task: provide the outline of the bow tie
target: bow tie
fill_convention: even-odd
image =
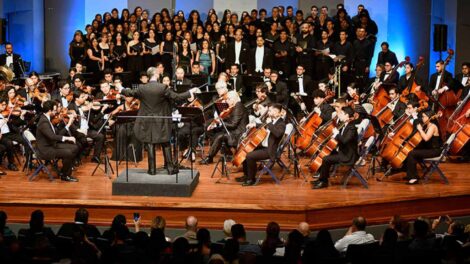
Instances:
[[[303,75],[299,75],[296,77],[300,78],[303,78]]]
[[[7,57],[9,57],[13,55],[14,54],[6,54]]]

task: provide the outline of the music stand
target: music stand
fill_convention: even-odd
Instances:
[[[206,83],[208,79],[208,77],[203,75],[189,75],[185,77],[189,79],[190,79],[195,86],[200,86]]]
[[[135,118],[124,118],[124,116],[127,117],[136,117],[138,114],[138,110],[133,110],[135,111],[131,111],[121,112],[116,114],[116,120],[115,125],[119,126],[120,125],[124,125],[131,122],[135,122]],[[118,166],[121,159],[120,154],[119,152],[116,152],[116,167],[117,173],[115,174],[119,175],[118,170]],[[128,182],[128,147],[126,147],[126,182]],[[128,141],[127,143],[128,137],[128,131],[129,130],[125,129],[126,132],[125,137],[125,143],[124,141],[125,146],[128,146]],[[116,142],[116,145],[120,143]],[[116,137],[117,139],[116,134],[115,134],[115,139]],[[118,130],[116,128],[115,132]]]
[[[183,84],[179,85],[175,85],[175,92],[180,93],[186,92],[191,89],[191,85]]]
[[[370,121],[370,123],[373,127],[375,135],[374,134],[375,138],[371,146],[373,146],[374,150],[372,153],[371,158],[371,162],[369,167],[368,172],[372,174],[372,176],[375,176],[376,168],[376,162],[380,163],[377,159],[379,155],[376,145],[377,142],[380,142],[384,135],[382,128],[379,121],[376,116],[370,115],[368,117]]]
[[[99,161],[92,173],[92,176],[94,176],[98,168],[100,168],[100,165],[104,164],[104,170],[103,170],[108,178],[111,179],[111,175],[115,173],[111,165],[109,155],[108,157],[107,148],[108,142],[106,136],[106,131],[105,133],[104,140],[103,144],[102,153],[98,154],[101,156],[102,155],[104,156],[103,160],[99,158]],[[108,117],[100,128],[97,133],[101,133],[101,131],[106,128],[105,127],[109,120],[111,116],[110,114]]]
[[[255,87],[260,84],[264,84],[263,78],[257,75],[253,76],[247,75],[242,75],[243,84],[245,88],[245,94],[247,94],[249,95],[254,93],[255,91]]]
[[[177,108],[183,119],[184,120],[189,121],[190,131],[190,146],[187,154],[190,159],[191,165],[191,179],[193,179],[193,163],[194,163],[191,157],[192,153],[196,153],[192,145],[193,135],[192,131],[193,131],[192,123],[194,122],[200,124],[204,124],[204,119],[203,112],[200,108],[196,107],[189,107],[179,106]],[[180,162],[181,163],[182,159]]]
[[[220,178],[215,182],[217,183],[221,183],[220,181],[224,175],[228,181],[229,180],[229,176],[227,166],[227,159],[226,155],[227,151],[227,145],[224,140],[223,142],[222,140],[221,148],[220,150],[222,155],[217,162],[211,175],[212,179],[215,174],[218,170],[221,174]],[[224,129],[223,128],[224,133],[226,133],[227,138],[228,138],[232,137],[226,126],[224,121],[221,118],[220,121]],[[221,168],[218,168],[220,164]]]

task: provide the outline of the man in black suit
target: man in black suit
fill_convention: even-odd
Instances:
[[[398,61],[395,53],[390,50],[389,49],[389,44],[386,42],[382,42],[381,45],[381,52],[379,52],[378,57],[377,64],[386,64],[384,63],[389,62],[393,65],[397,65],[398,63]]]
[[[401,96],[400,95],[397,91],[398,88],[394,87],[391,87],[388,92],[391,101],[387,106],[392,110],[393,116],[393,120],[395,121],[399,118],[404,114],[407,107],[405,103],[401,102],[399,98]]]
[[[262,75],[263,69],[267,67],[272,68],[273,64],[273,57],[271,49],[264,46],[264,39],[261,35],[256,38],[256,48],[251,49],[249,58],[248,63],[248,74]]]
[[[470,77],[469,73],[470,69],[470,62],[463,62],[461,68],[461,72],[455,75],[455,86],[456,84],[458,90],[462,90],[461,96],[460,100],[463,100],[468,93],[468,92],[470,88],[469,81]]]
[[[312,50],[315,45],[315,38],[309,31],[310,26],[308,22],[304,22],[301,26],[301,32],[297,38],[297,45],[295,49],[297,53],[297,63],[303,65],[306,71],[310,76],[314,72],[313,69]]]
[[[43,105],[44,114],[42,114],[38,121],[36,133],[36,137],[38,152],[41,159],[51,160],[56,159],[62,159],[62,167],[60,175],[62,181],[78,182],[78,179],[71,176],[73,162],[78,153],[78,148],[75,144],[75,138],[70,136],[59,136],[51,122],[51,117],[55,115],[58,107],[54,101],[46,101]],[[65,144],[66,141],[74,143],[72,144]]]
[[[270,77],[272,82],[268,83],[268,88],[270,84],[271,86],[270,91],[276,93],[276,97],[275,102],[280,104],[284,106],[288,106],[289,97],[289,93],[288,88],[285,82],[279,80],[279,73],[276,71],[272,71]]]
[[[455,87],[452,75],[449,71],[444,71],[445,64],[444,66],[444,61],[440,60],[439,59],[436,63],[436,73],[435,73],[430,76],[430,80],[428,90],[428,94],[436,95],[439,94],[439,95],[445,92],[445,91],[452,90],[455,92]],[[443,79],[441,82],[442,74],[443,75]],[[442,86],[438,86],[442,83]]]
[[[13,51],[13,47],[11,43],[7,42],[6,44],[5,42],[5,47],[6,53],[0,55],[0,66],[5,66],[11,69],[12,69],[15,74],[15,77],[18,78],[24,73],[24,67],[23,62],[20,55],[18,54],[14,54]]]
[[[171,116],[171,110],[172,100],[183,100],[189,98],[194,99],[195,88],[183,93],[179,94],[169,89],[163,84],[156,82],[159,76],[156,67],[151,67],[146,71],[150,79],[149,84],[141,85],[136,90],[124,89],[121,93],[125,96],[131,96],[141,101],[138,116]],[[174,165],[172,158],[170,143],[170,138],[172,134],[171,119],[159,119],[137,118],[134,127],[134,132],[137,139],[146,145],[148,152],[148,174],[152,175],[156,175],[156,166],[155,145],[161,145],[163,151],[165,163],[167,167],[168,174],[175,174],[179,171]]]
[[[397,92],[399,93],[403,93],[403,91],[408,89],[409,87],[410,89],[413,84],[410,82],[414,81],[417,85],[416,90],[419,91],[422,89],[422,82],[420,78],[416,75],[416,72],[412,63],[406,62],[404,68],[405,66],[405,74],[399,78],[398,84],[398,88]]]
[[[328,180],[331,166],[338,163],[354,165],[358,158],[358,138],[357,129],[352,121],[354,115],[354,111],[351,107],[347,106],[338,111],[337,114],[339,119],[344,125],[342,129],[335,128],[333,131],[333,136],[338,142],[338,153],[324,157],[320,170],[320,178],[313,182],[312,189],[319,189],[328,187]]]
[[[183,68],[184,67],[177,67],[175,73],[175,77],[176,77],[175,81],[176,85],[187,85],[192,86],[193,84],[193,82],[189,79],[185,77],[185,72]]]
[[[236,147],[241,136],[245,130],[246,126],[248,122],[248,114],[245,107],[241,101],[238,94],[234,91],[229,91],[227,94],[227,104],[233,109],[230,114],[227,118],[223,120],[225,126],[230,134],[230,136],[226,134],[225,128],[224,130],[215,135],[207,157],[199,162],[202,164],[208,164],[213,163],[213,159],[220,149],[224,141],[228,147]],[[217,122],[213,123],[207,127],[207,131],[211,131],[217,127]]]
[[[393,72],[393,66],[391,62],[387,61],[384,65],[384,72],[381,73],[380,80],[382,83],[393,84],[398,84],[399,79],[399,75],[397,71]]]
[[[243,37],[242,33],[243,33],[242,29],[238,28],[235,32],[235,41],[230,43],[227,45],[226,56],[225,55],[226,61],[226,65],[238,64],[241,65],[242,70],[242,74],[246,70],[246,66],[248,61],[249,55],[249,45],[243,41],[242,42]]]
[[[296,75],[293,75],[289,77],[290,82],[291,81],[295,81],[298,85],[299,94],[302,95],[306,95],[311,96],[311,95],[313,91],[313,85],[311,77],[305,73],[305,69],[303,65],[298,65],[296,68]]]
[[[230,79],[228,80],[233,90],[234,90],[241,95],[243,95],[245,88],[243,83],[243,79],[241,75],[239,74],[240,70],[239,65],[237,64],[234,64],[230,65]]]
[[[271,159],[273,162],[276,158],[277,149],[280,141],[285,133],[285,129],[286,125],[284,119],[281,117],[282,105],[278,104],[274,104],[269,107],[268,113],[268,117],[265,128],[269,131],[269,136],[259,145],[257,149],[247,154],[245,161],[243,163],[244,176],[237,178],[237,181],[243,181],[242,186],[250,186],[255,184],[255,178],[257,170],[257,166],[256,162],[260,160]],[[251,123],[247,125],[247,129],[250,129],[258,125],[255,123]]]

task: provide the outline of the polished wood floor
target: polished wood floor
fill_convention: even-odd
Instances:
[[[0,178],[0,210],[7,210],[10,222],[27,222],[32,209],[40,208],[45,211],[47,223],[58,223],[72,220],[74,211],[79,207],[87,207],[90,212],[90,221],[96,224],[108,225],[116,213],[122,213],[130,218],[133,212],[140,212],[145,225],[156,215],[163,215],[167,220],[168,226],[181,227],[186,216],[191,214],[198,216],[201,226],[213,228],[221,228],[224,219],[231,218],[251,229],[262,229],[268,221],[278,221],[283,229],[293,228],[301,221],[308,221],[313,228],[329,228],[349,225],[351,218],[357,215],[364,215],[373,223],[386,222],[391,215],[398,214],[411,218],[421,215],[435,216],[444,214],[459,215],[470,215],[470,180],[469,176],[470,164],[447,163],[440,165],[450,181],[449,185],[442,184],[436,173],[429,183],[409,186],[402,181],[403,172],[380,182],[373,177],[369,177],[369,189],[364,189],[356,179],[352,179],[345,189],[339,185],[340,176],[331,180],[332,186],[322,190],[312,190],[309,183],[302,178],[293,178],[292,174],[288,174],[278,186],[266,175],[258,186],[244,187],[234,181],[234,177],[240,176],[241,172],[233,172],[230,180],[223,179],[220,183],[216,183],[220,175],[210,178],[215,164],[205,166],[195,165],[201,174],[199,183],[191,198],[128,196],[113,196],[111,192],[112,180],[107,178],[101,169],[93,177],[91,174],[96,165],[86,162],[74,174],[80,181],[76,183],[70,183],[57,180],[50,182],[44,174],[30,183],[25,173],[7,171],[8,175]],[[147,167],[146,162],[140,162],[138,167]],[[365,176],[368,166],[359,171]],[[280,173],[280,169],[276,166],[274,171]],[[124,170],[124,164],[120,164],[120,170]],[[159,156],[158,161],[160,167],[162,160]]]

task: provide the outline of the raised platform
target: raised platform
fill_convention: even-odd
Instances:
[[[157,171],[157,175],[149,175],[146,169],[132,168],[127,171],[122,171],[112,184],[112,195],[145,196],[157,196],[180,197],[191,197],[191,196],[199,181],[199,171],[195,170],[191,173],[191,170],[180,170],[178,174],[172,175],[167,174],[167,171],[162,169]]]
[[[356,179],[352,179],[346,189],[339,185],[339,176],[331,179],[332,186],[322,190],[312,190],[309,183],[288,174],[280,185],[275,185],[269,176],[265,176],[258,186],[243,187],[233,179],[242,173],[237,171],[230,175],[230,180],[222,179],[220,184],[216,183],[220,176],[210,177],[214,165],[204,166],[196,166],[199,172],[198,185],[191,197],[165,197],[112,195],[112,187],[115,174],[111,181],[101,172],[91,176],[95,164],[85,163],[73,174],[81,180],[77,183],[62,182],[58,180],[50,183],[43,173],[34,182],[29,182],[25,173],[7,171],[8,175],[0,178],[0,209],[8,212],[9,222],[27,223],[32,211],[36,209],[44,210],[47,223],[60,223],[72,220],[76,209],[84,206],[90,210],[90,223],[109,226],[114,216],[119,213],[131,219],[133,212],[140,212],[144,226],[148,225],[155,216],[160,215],[166,218],[168,227],[183,227],[186,216],[195,215],[199,220],[201,227],[221,229],[224,219],[231,218],[251,229],[263,230],[269,221],[277,221],[283,230],[295,228],[300,221],[308,221],[312,228],[328,228],[347,227],[354,216],[363,215],[367,218],[369,223],[386,223],[392,215],[399,214],[406,218],[411,219],[421,215],[436,216],[448,214],[454,216],[470,215],[470,178],[468,174],[470,164],[442,163],[442,167],[450,182],[449,185],[442,184],[435,174],[428,184],[407,185],[401,180],[403,173],[380,182],[371,176],[369,180],[369,189],[364,189]],[[146,163],[140,162],[138,168],[147,168]],[[364,167],[360,171],[365,176],[368,167]],[[280,174],[277,165],[273,172]],[[121,165],[120,172],[125,167]],[[158,161],[164,160],[159,156]]]

